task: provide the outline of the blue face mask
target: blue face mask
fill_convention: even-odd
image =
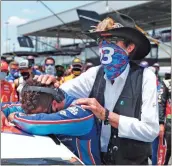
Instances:
[[[12,69],[11,68],[10,73],[14,78],[18,78],[20,75],[18,71],[19,70]]]
[[[32,71],[34,75],[41,75],[42,73],[37,69],[33,69]]]
[[[129,62],[129,58],[125,50],[118,46],[112,43],[108,43],[108,42],[104,40],[100,45],[99,47],[100,57],[101,64],[103,65],[106,76],[109,80],[113,80],[123,73],[127,66]]]
[[[52,63],[52,65],[45,65],[45,73],[51,75],[55,75],[55,67]]]

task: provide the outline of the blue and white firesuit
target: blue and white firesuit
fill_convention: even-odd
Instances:
[[[19,128],[26,132],[37,135],[41,135],[56,134],[61,141],[76,155],[85,163],[83,164],[91,165],[95,165],[93,164],[99,165],[101,164],[99,144],[99,128],[96,123],[95,117],[91,111],[82,109],[79,105],[70,106],[76,99],[65,94],[65,109],[54,113],[49,114],[43,113],[30,115],[20,114],[25,112],[20,106],[15,106],[11,107],[9,106],[2,110],[7,118],[10,113],[16,112],[13,123]]]
[[[6,76],[6,80],[9,82],[14,82],[15,78],[16,79],[10,72],[8,76]]]

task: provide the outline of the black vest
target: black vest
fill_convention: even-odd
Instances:
[[[148,164],[144,162],[147,161],[148,157],[151,153],[150,144],[148,143],[143,142],[130,139],[123,138],[119,138],[118,135],[118,130],[112,127],[111,128],[111,135],[108,147],[108,151],[104,159],[106,162],[106,164],[117,165],[130,165],[134,164],[138,165],[143,164]],[[130,70],[123,89],[121,94],[118,99],[113,111],[114,112],[120,115],[123,115],[129,117],[134,117],[140,120],[141,118],[142,95],[142,87],[143,69],[133,62],[130,62]],[[99,71],[98,72],[91,92],[89,97],[93,97],[96,98],[99,103],[103,106],[104,106],[104,97],[105,85],[106,83],[104,78],[104,74],[103,67],[100,67]],[[101,122],[97,119],[97,123],[99,123],[101,127]]]

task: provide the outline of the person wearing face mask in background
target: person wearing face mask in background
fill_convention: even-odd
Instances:
[[[5,61],[1,61],[0,68],[0,85],[1,91],[0,89],[1,95],[0,93],[1,98],[0,99],[0,108],[6,104],[13,104],[18,102],[18,98],[15,87],[13,84],[13,82],[8,82],[6,79],[6,78],[8,71],[8,65]]]
[[[82,72],[83,66],[81,59],[77,58],[75,58],[72,63],[72,73],[74,76],[74,78],[79,76]]]
[[[13,61],[9,64],[9,73],[7,77],[6,78],[7,81],[10,82],[14,82],[14,80],[20,77],[19,70],[19,64],[17,62]]]
[[[152,65],[156,70],[155,72],[156,76],[158,76],[160,68],[160,67],[159,63],[155,63]]]
[[[29,63],[29,67],[33,67],[35,63],[35,61],[34,57],[30,55],[31,56],[27,56],[29,57],[27,58]]]
[[[32,69],[33,68],[29,67],[29,61],[26,59],[24,59],[20,61],[19,64],[19,69],[21,76],[22,77],[20,77],[14,81],[15,85],[16,89],[17,87],[17,92],[19,93],[19,97],[21,100],[21,93],[22,89],[24,86],[27,80],[33,78]]]
[[[27,58],[29,63],[29,67],[33,70],[32,71],[33,76],[37,75],[41,75],[42,74],[40,70],[39,71],[39,66],[37,65],[35,65],[35,58],[34,57],[30,55],[31,56],[27,56],[29,57]]]
[[[64,76],[64,81],[62,82],[66,82],[77,77],[82,73],[83,67],[81,60],[82,59],[76,58],[72,61],[72,70],[70,75],[65,77]]]
[[[6,78],[8,71],[8,65],[5,61],[1,61],[0,72],[0,81],[1,87],[0,85],[1,91],[1,100],[0,102],[2,107],[5,103],[6,104],[10,102],[10,97],[12,89],[12,87],[10,83],[6,80]]]
[[[38,65],[34,65],[32,69],[33,76],[40,75],[43,73],[41,72],[40,69]]]
[[[155,69],[155,74],[157,78],[157,80],[160,84],[160,80],[161,80],[159,76],[159,73],[160,67],[159,63],[155,63],[151,66]]]
[[[52,75],[54,75],[55,77],[56,73],[55,66],[55,60],[51,57],[49,57],[45,59],[45,74]]]
[[[60,84],[64,83],[64,75],[65,71],[64,66],[60,65],[57,65],[55,66],[56,70],[57,79],[60,83]]]
[[[80,24],[86,35],[97,41],[99,48],[101,65],[91,68],[77,77],[59,86],[67,93],[77,98],[81,98],[76,101],[76,104],[81,104],[82,108],[91,110],[97,118],[97,123],[100,124],[100,141],[102,160],[102,164],[113,165],[148,165],[148,158],[151,153],[151,143],[157,136],[159,132],[158,111],[157,95],[156,76],[150,69],[141,67],[131,60],[142,60],[149,54],[151,47],[150,42],[143,33],[135,28],[136,26],[134,20],[128,16],[117,12],[106,15],[104,19],[99,14],[92,11],[81,10],[77,10],[80,21]],[[56,79],[52,77],[38,77],[38,82],[47,83],[53,82],[57,85]],[[101,22],[97,26],[97,19]],[[94,25],[95,29],[94,28],[89,25]]]

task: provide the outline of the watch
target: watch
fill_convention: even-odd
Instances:
[[[105,116],[104,125],[108,125],[109,123],[109,117],[108,119],[109,115],[109,110],[107,109],[105,109]]]

